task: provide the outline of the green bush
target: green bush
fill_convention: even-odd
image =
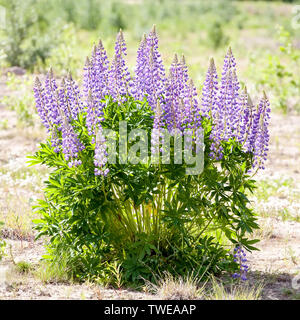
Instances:
[[[201,175],[189,176],[185,175],[185,165],[154,165],[150,163],[140,164],[111,164],[108,178],[95,177],[93,161],[94,147],[85,125],[85,114],[81,114],[79,120],[74,122],[74,126],[86,148],[80,155],[82,166],[70,168],[61,153],[55,153],[50,140],[41,146],[31,163],[43,163],[53,170],[46,183],[45,200],[41,200],[35,208],[42,218],[35,220],[39,236],[47,234],[50,238],[50,260],[66,251],[70,260],[68,264],[70,275],[78,279],[104,277],[110,265],[116,261],[121,264],[124,281],[134,282],[142,278],[154,280],[155,274],[166,271],[176,274],[184,274],[191,270],[198,274],[209,272],[217,273],[235,266],[227,246],[231,243],[239,243],[249,249],[253,249],[252,245],[255,241],[246,239],[245,233],[257,227],[252,210],[246,206],[249,202],[245,195],[246,191],[254,188],[254,182],[246,173],[251,165],[251,155],[244,153],[235,141],[224,143],[224,158],[219,165],[208,157],[211,141],[209,137],[211,129],[209,123],[205,123],[205,145],[206,145],[204,170]],[[104,128],[114,129],[119,136],[119,122],[128,118],[128,127],[145,129],[150,132],[153,124],[151,109],[146,105],[132,99],[121,105],[108,99],[106,103]]]
[[[84,71],[82,92],[70,75],[57,85],[51,68],[46,77],[44,87],[37,78],[34,89],[37,110],[50,136],[30,160],[31,165],[43,164],[52,169],[44,190],[45,198],[34,207],[40,218],[35,220],[38,236],[49,236],[48,259],[58,271],[61,259],[68,267],[66,271],[71,279],[90,279],[114,283],[137,284],[142,280],[154,281],[157,275],[167,272],[174,275],[191,273],[203,277],[209,274],[235,270],[240,264],[243,281],[248,268],[244,262],[244,248],[251,251],[258,239],[249,240],[247,234],[259,227],[246,195],[256,187],[250,171],[262,169],[267,156],[269,136],[268,131],[269,103],[265,94],[255,109],[245,88],[241,93],[236,73],[236,63],[230,47],[224,60],[220,89],[218,93],[216,68],[212,59],[203,88],[202,106],[196,101],[197,91],[189,77],[184,57],[179,61],[176,54],[170,69],[170,75],[166,79],[163,65],[158,50],[158,39],[154,26],[150,33],[144,37],[139,47],[135,77],[131,78],[125,63],[126,46],[122,31],[117,36],[114,58],[110,64],[101,40],[93,49],[91,58],[87,58]],[[155,157],[155,146],[163,156]],[[230,251],[236,246],[234,256]]]

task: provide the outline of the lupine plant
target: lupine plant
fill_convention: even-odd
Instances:
[[[79,279],[97,279],[101,281],[110,277],[111,265],[119,264],[125,283],[132,283],[144,279],[154,280],[157,274],[166,271],[176,274],[191,272],[202,276],[212,272],[235,271],[239,269],[239,262],[231,251],[234,247],[251,251],[258,240],[250,240],[246,236],[258,227],[254,213],[245,194],[255,188],[253,176],[258,169],[263,169],[267,157],[269,137],[268,126],[270,109],[267,95],[263,95],[257,106],[253,105],[246,88],[241,88],[237,77],[236,62],[230,47],[225,57],[221,78],[211,58],[201,96],[189,76],[185,58],[176,56],[167,72],[158,49],[158,38],[154,27],[149,34],[143,36],[137,54],[135,74],[131,75],[126,64],[126,44],[121,30],[117,37],[114,56],[110,62],[101,41],[93,49],[84,66],[83,87],[79,87],[70,75],[58,83],[50,69],[43,86],[36,78],[34,89],[37,110],[49,134],[48,138],[31,159],[31,164],[43,163],[52,169],[44,191],[45,197],[34,207],[41,217],[35,221],[39,236],[50,236],[48,260],[55,262],[61,253],[69,257],[70,274]],[[202,155],[202,170],[189,172],[192,163],[178,160],[187,159],[188,151],[193,156]],[[167,145],[170,151],[169,159],[164,158]],[[147,134],[132,134],[136,128]],[[183,145],[183,136],[187,144]]]
[[[246,254],[244,250],[239,246],[238,245],[235,249],[234,247],[234,261],[239,263],[240,267],[240,271],[239,273],[235,272],[233,275],[233,278],[240,278],[244,281],[247,280],[247,274],[249,267],[246,263],[247,261]]]

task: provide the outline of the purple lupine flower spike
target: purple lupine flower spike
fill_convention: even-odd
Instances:
[[[247,275],[249,268],[249,267],[247,264],[247,260],[245,251],[243,250],[241,246],[237,246],[234,250],[234,261],[238,263],[240,267],[240,271],[239,273],[235,273],[231,276],[234,278],[239,278],[244,281],[249,280],[247,279]]]
[[[141,100],[146,97],[149,104],[154,111],[158,100],[162,101],[164,96],[165,88],[165,72],[160,53],[159,54],[158,47],[158,39],[154,25],[152,29],[147,37],[144,36],[139,47],[138,52],[136,66],[136,71],[135,84],[133,89],[133,93],[135,97]]]
[[[188,83],[189,78],[188,73],[188,68],[186,64],[185,56],[183,54],[180,61],[182,72],[183,82],[186,83]]]
[[[149,103],[153,110],[156,108],[156,103],[159,99],[161,102],[165,93],[165,71],[161,56],[158,50],[158,39],[155,24],[153,27],[149,34],[147,38],[147,44],[149,57],[148,64],[148,76],[147,87],[146,92],[149,98]]]
[[[63,78],[61,82],[61,85],[59,89],[58,96],[59,103],[59,107],[63,112],[66,117],[68,117],[67,118],[69,122],[72,118],[72,115],[70,103],[67,93],[66,80]]]
[[[205,81],[203,86],[202,93],[202,106],[201,111],[203,116],[209,118],[214,118],[217,113],[218,109],[217,103],[218,85],[218,77],[215,65],[213,58],[211,58]]]
[[[96,109],[97,105],[95,104],[94,99],[92,93],[92,92],[90,89],[88,96],[86,114],[86,123],[89,135],[95,135],[95,130],[96,126],[99,121],[98,117],[97,119]]]
[[[243,142],[243,146],[246,151],[248,152],[252,152],[253,151],[254,143],[253,145],[254,141],[255,135],[253,135],[253,131],[252,128],[254,120],[255,112],[255,107],[249,94],[248,92],[247,107],[245,115],[249,119],[246,119],[247,123],[247,125],[245,137]]]
[[[218,94],[219,90],[218,85],[218,77],[213,57],[211,58],[202,91],[202,105],[201,112],[203,116],[212,120],[212,129],[210,137],[212,141],[210,157],[219,160],[222,158],[222,146],[220,145],[221,141],[221,136],[223,128],[223,113],[220,107]]]
[[[94,100],[97,105],[97,114],[100,118],[103,114],[102,110],[105,104],[104,104],[103,100],[108,93],[109,87],[108,83],[109,79],[108,80],[109,74],[109,62],[107,56],[106,50],[105,50],[101,40],[100,40],[97,47],[96,45],[94,48],[91,64],[93,84],[92,91]]]
[[[62,116],[62,150],[64,154],[66,162],[67,160],[68,162],[68,166],[70,167],[77,166],[81,164],[81,160],[77,159],[79,152],[83,150],[84,149],[84,145],[79,140],[77,135],[72,126],[67,120],[67,119],[63,114]]]
[[[182,69],[182,65],[178,61],[177,55],[175,54],[172,64],[171,64],[169,76],[167,80],[164,110],[164,120],[168,127],[169,131],[171,131],[174,129],[181,129],[182,121],[181,112],[180,108],[182,101],[181,99],[184,99],[184,92],[185,86]]]
[[[49,117],[49,111],[47,107],[46,102],[45,91],[38,77],[35,78],[34,86],[33,88],[37,111],[42,121],[42,122],[48,131],[52,130],[51,129],[52,124]]]
[[[132,85],[131,80],[130,74],[126,65],[124,57],[127,55],[126,51],[127,51],[122,29],[118,34],[115,46],[115,55],[113,60],[111,66],[109,73],[109,92],[115,100],[121,102],[124,96],[129,94],[130,90],[129,90]]]
[[[147,46],[147,39],[145,34],[144,34],[137,52],[137,55],[135,71],[134,86],[132,90],[132,93],[136,100],[142,100],[145,96],[147,92],[147,86],[149,70],[149,49]]]
[[[77,84],[73,79],[71,73],[69,72],[67,77],[65,81],[67,100],[68,98],[69,113],[70,111],[71,118],[76,120],[78,117],[78,113],[82,111],[83,109],[83,103],[81,94],[79,88]]]
[[[96,133],[96,141],[94,159],[94,163],[95,167],[94,172],[96,176],[99,175],[105,176],[108,174],[109,170],[110,169],[106,168],[107,160],[106,142],[105,138],[103,134],[103,129],[101,125],[99,125],[99,126]]]
[[[47,74],[45,82],[45,100],[46,108],[48,111],[48,115],[50,122],[51,123],[60,127],[61,123],[61,121],[59,107],[58,95],[56,82],[53,75],[53,71],[51,67],[49,71]]]
[[[213,139],[210,156],[215,159],[220,160],[223,156],[223,151],[220,142],[222,140],[228,141],[230,139],[236,137],[237,133],[237,118],[239,115],[239,106],[238,102],[239,98],[239,83],[236,74],[236,63],[230,47],[224,59],[223,67],[216,112],[214,116],[214,122],[215,124],[213,129],[211,138]]]
[[[83,84],[83,91],[86,98],[88,97],[89,89],[90,91],[93,87],[93,77],[92,66],[89,57],[86,57],[86,59],[84,67]]]
[[[259,129],[259,125],[261,114],[261,110],[258,105],[255,111],[254,110],[253,117],[251,127],[248,134],[247,143],[248,151],[253,152],[255,148],[255,140]]]
[[[222,131],[220,132],[221,136],[225,141],[233,137],[235,132],[236,118],[238,116],[237,112],[238,102],[238,97],[239,83],[236,74],[236,63],[230,47],[229,48],[227,54],[225,57],[224,62],[222,74],[219,98],[218,104],[219,120],[222,122],[220,126]]]
[[[264,163],[267,159],[269,140],[269,135],[268,128],[270,116],[270,107],[269,109],[270,103],[264,91],[263,96],[259,103],[256,117],[254,118],[258,121],[256,130],[257,130],[255,139],[254,148],[254,160],[253,167],[257,167],[257,169],[264,169]]]

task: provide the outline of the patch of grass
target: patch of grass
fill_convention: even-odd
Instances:
[[[201,287],[199,280],[194,276],[188,275],[185,277],[180,276],[176,277],[168,273],[164,273],[164,276],[158,280],[156,284],[151,283],[146,281],[146,290],[159,296],[160,299],[167,300],[193,300],[201,298],[203,296],[205,287],[203,284]]]
[[[278,215],[281,217],[282,221],[291,221],[300,222],[300,215],[297,215],[295,216],[290,213],[289,208],[284,208],[280,210],[279,209]]]
[[[287,260],[292,262],[294,265],[298,265],[298,258],[296,254],[295,255],[295,251],[290,247],[292,246],[288,246],[285,251],[286,258]]]
[[[257,183],[257,188],[255,191],[255,195],[258,200],[268,200],[270,196],[279,197],[287,197],[289,196],[293,193],[291,192],[295,186],[294,180],[290,178],[288,179],[267,179],[259,180]]]
[[[226,285],[220,281],[216,280],[213,276],[210,283],[211,287],[210,292],[206,296],[206,300],[260,300],[263,288],[263,284],[264,283],[260,282],[255,285],[250,285],[247,283],[242,283]]]
[[[255,211],[260,217],[265,219],[274,218],[280,219],[284,222],[287,221],[291,221],[300,222],[300,202],[296,200],[288,199],[281,199],[273,197],[273,198],[268,200],[263,200],[255,201],[254,207]]]
[[[6,186],[26,187],[27,191],[35,191],[40,190],[43,185],[43,181],[46,177],[48,173],[47,168],[37,167],[38,168],[26,167],[26,165],[19,166],[17,163],[13,163],[8,167],[4,167],[0,168],[0,180],[2,183],[1,187]],[[11,167],[14,165],[16,167]],[[26,159],[23,160],[26,161]]]
[[[294,290],[287,288],[285,288],[282,290],[282,294],[285,296],[292,296],[294,292]]]
[[[1,204],[2,206],[0,213],[0,217],[4,222],[6,228],[13,230],[14,238],[21,239],[27,238],[28,236],[32,235],[32,221],[33,215],[31,206],[29,202],[28,203],[28,198],[14,197],[12,195],[8,195],[4,203]]]
[[[4,130],[8,129],[8,120],[6,119],[4,119],[0,121],[0,130]]]
[[[293,300],[300,300],[300,293],[295,293],[292,297]]]
[[[15,74],[9,73],[7,77],[6,84],[10,91],[9,95],[3,96],[0,102],[4,105],[10,110],[15,111],[17,116],[17,123],[18,127],[23,128],[27,128],[34,125],[39,123],[37,114],[34,102],[34,97],[32,93],[33,76],[29,75],[18,77]]]
[[[268,219],[261,219],[259,222],[259,229],[255,229],[252,234],[252,238],[255,239],[261,239],[259,240],[267,239],[271,239],[274,235],[274,223],[272,219],[270,218],[266,218]]]
[[[202,282],[194,276],[180,277],[175,277],[167,273],[165,273],[163,277],[158,280],[156,284],[147,282],[145,288],[146,291],[157,295],[159,299],[172,300],[193,300],[197,299],[204,300],[258,300],[261,298],[263,287],[264,286],[262,281],[257,282],[254,286],[247,283],[237,282],[233,283],[231,278],[230,282],[218,280],[213,276],[205,283]]]
[[[34,266],[30,263],[25,261],[19,261],[21,262],[17,262],[15,266],[17,271],[24,274],[28,274],[30,272],[34,270]]]
[[[21,165],[18,161],[14,161],[0,168],[0,180],[1,184],[0,189],[0,219],[5,222],[5,227],[14,230],[18,239],[33,233],[32,232],[32,221],[33,215],[32,208],[32,204],[36,195],[39,195],[44,179],[48,172],[43,168],[38,167],[34,168],[29,168],[23,163],[27,160],[21,159]]]
[[[300,214],[291,213],[291,208],[285,207],[284,208],[280,207],[273,206],[269,207],[266,208],[262,207],[258,204],[255,209],[259,216],[263,218],[280,218],[283,222],[286,221],[291,221],[300,222]],[[292,206],[292,202],[288,205]],[[259,229],[258,232],[260,232]]]
[[[300,292],[297,292],[295,289],[285,288],[282,290],[282,294],[287,297],[289,297],[290,300],[300,300]]]
[[[47,255],[43,256],[44,259],[40,262],[39,266],[35,269],[34,275],[44,283],[73,283],[74,281],[72,273],[72,265],[70,257],[63,251],[61,251],[61,255],[56,257],[54,260],[49,260]]]

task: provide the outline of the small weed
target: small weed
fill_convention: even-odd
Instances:
[[[17,262],[15,266],[18,272],[25,274],[27,274],[31,271],[35,269],[34,268],[32,264],[28,262],[24,261],[19,261],[21,262]]]
[[[8,120],[6,119],[4,119],[0,121],[0,130],[4,130],[8,129]]]
[[[49,260],[47,255],[43,256],[43,259],[40,264],[36,269],[34,273],[35,276],[45,283],[73,283],[72,265],[70,257],[63,251],[61,251],[61,254],[53,259]]]
[[[295,293],[292,297],[293,300],[300,300],[300,293]]]
[[[290,296],[294,294],[292,293],[294,293],[292,289],[286,288],[285,287],[282,291],[282,294],[285,296]]]
[[[114,262],[111,266],[111,270],[114,277],[114,283],[117,287],[119,290],[122,287],[123,283],[122,275],[121,270],[121,265],[116,262]]]
[[[294,250],[289,246],[288,247],[286,250],[286,253],[287,259],[291,261],[294,265],[298,265],[298,257],[296,255]]]

